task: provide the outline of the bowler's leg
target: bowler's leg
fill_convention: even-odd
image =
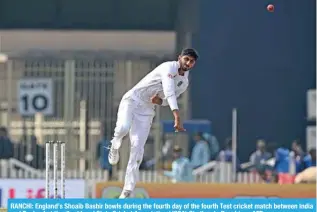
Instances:
[[[139,168],[143,158],[144,151],[144,147],[150,131],[153,119],[153,115],[145,115],[147,116],[135,114],[134,115],[130,131],[130,136],[131,146],[129,160],[126,171],[124,188],[120,198],[125,198],[130,196],[135,187],[135,186],[139,179]]]
[[[122,99],[120,103],[117,115],[117,119],[116,126],[114,132],[114,136],[110,143],[112,143],[110,151],[108,156],[109,162],[110,164],[114,165],[118,163],[119,159],[119,149],[122,143],[122,140],[124,136],[126,136],[130,129],[133,117],[133,111],[135,107],[134,101],[130,99]]]

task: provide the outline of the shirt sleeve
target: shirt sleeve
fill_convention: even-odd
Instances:
[[[166,100],[166,101],[170,107],[172,111],[174,110],[178,110],[177,97],[176,98],[175,88],[174,77],[176,73],[173,66],[168,64],[164,64],[162,67],[162,71],[160,73],[162,82],[163,92],[165,96]]]
[[[162,99],[162,103],[161,106],[168,106],[168,103],[166,99]]]
[[[200,152],[198,145],[197,147],[197,143],[193,148],[191,156],[191,162],[192,166],[196,168],[198,165],[199,167],[200,161],[199,159],[200,155],[199,150]]]
[[[201,151],[202,149],[202,158],[201,165],[207,164],[209,161],[210,156],[209,147],[207,143],[206,144],[202,146]]]
[[[175,96],[176,94],[176,99],[183,93],[185,92],[187,87],[183,87],[185,88],[182,88],[182,91],[181,89],[179,93],[175,92],[176,93]],[[169,104],[167,100],[168,99],[162,99],[162,104],[160,105],[164,106],[168,106]]]
[[[255,153],[252,153],[249,159],[249,161],[253,164],[255,164]]]
[[[193,181],[193,173],[192,173],[193,171],[192,166],[189,160],[187,158],[185,166],[184,169],[185,167],[186,177],[186,181]]]
[[[177,174],[177,166],[178,166],[175,160],[172,164],[172,171],[164,171],[164,175],[171,178],[175,178]]]

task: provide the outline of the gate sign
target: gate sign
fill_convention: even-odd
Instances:
[[[49,78],[45,79],[41,78],[30,78],[26,79],[21,79],[18,83],[19,113],[23,116],[30,116],[34,115],[39,112],[45,115],[51,115],[54,113],[53,102],[53,80]]]

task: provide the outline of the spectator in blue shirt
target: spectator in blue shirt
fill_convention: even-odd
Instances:
[[[301,144],[298,140],[295,140],[292,142],[291,149],[293,152],[294,150],[295,156],[303,157],[305,154],[305,153],[302,148]]]
[[[97,151],[97,157],[99,161],[100,165],[101,168],[104,169],[111,170],[111,165],[110,165],[108,160],[109,148],[106,148],[111,144],[109,140],[105,138],[103,138],[98,142]]]
[[[208,163],[210,158],[210,151],[208,143],[203,139],[202,134],[203,133],[198,133],[194,136],[194,140],[196,141],[195,147],[194,145],[191,156],[191,163],[194,169],[199,167]]]
[[[313,149],[310,149],[309,153],[311,161],[311,166],[316,166],[316,148],[311,148]]]
[[[174,160],[172,164],[172,170],[170,171],[164,171],[164,175],[170,177],[174,183],[179,182],[192,182],[194,178],[192,173],[193,171],[192,166],[188,158],[182,156],[182,150],[179,146],[175,146],[173,149],[173,154]]]
[[[108,170],[110,177],[112,176],[112,167],[110,163],[109,162],[108,158],[109,150],[111,150],[107,147],[111,146],[111,142],[110,141],[105,134],[104,129],[102,129],[102,139],[98,142],[97,147],[96,153],[96,157],[99,162],[100,166],[101,169]]]
[[[303,170],[307,168],[312,166],[316,166],[316,149],[314,148],[312,148],[307,155],[304,156],[303,161]]]
[[[301,172],[307,168],[311,166],[311,164],[310,155],[304,152],[299,141],[295,140],[292,144],[292,150],[293,150],[295,154],[296,172],[296,173],[300,173]]]
[[[277,173],[288,173],[289,171],[289,157],[290,153],[289,149],[283,147],[279,147],[275,152],[275,164],[274,168]]]
[[[233,156],[232,144],[232,140],[231,137],[228,137],[225,141],[225,146],[224,150],[220,151],[220,153],[218,155],[217,160],[219,161],[232,162]],[[239,159],[236,154],[236,171],[242,170],[241,169],[241,164]]]
[[[206,140],[209,145],[210,153],[210,160],[215,160],[220,150],[219,143],[216,137],[215,136],[208,133],[204,133],[203,136],[204,140]]]

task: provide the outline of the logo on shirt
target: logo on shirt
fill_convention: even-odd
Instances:
[[[183,83],[183,81],[179,81],[177,85],[179,88]]]
[[[174,77],[172,74],[168,74],[168,77],[172,79],[175,77],[177,76],[175,75]]]

